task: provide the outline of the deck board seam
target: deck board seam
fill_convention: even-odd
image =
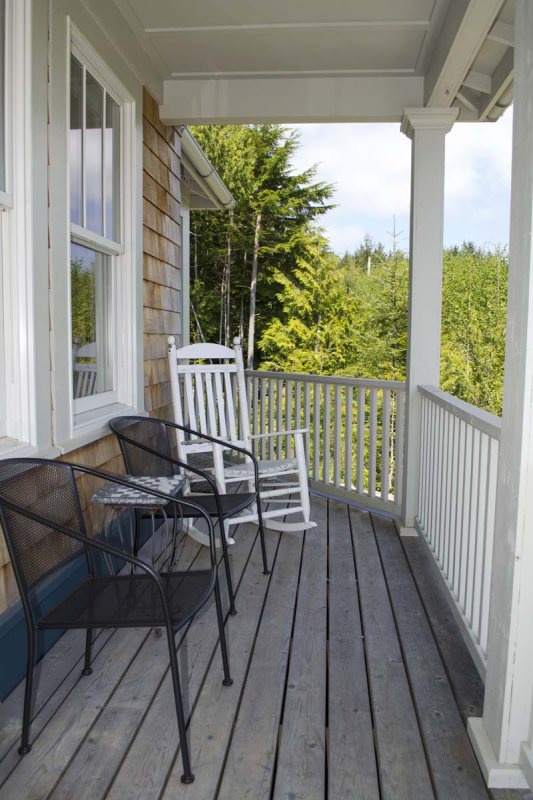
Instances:
[[[369,706],[374,746],[374,755],[379,795],[382,799],[384,794],[378,754],[378,742],[374,708],[373,690],[371,681],[367,643],[362,605],[361,588],[358,573],[358,566],[350,506],[347,506],[346,510],[348,521],[353,559],[353,563],[355,574],[356,589],[358,600],[358,609],[362,636],[366,678],[369,697]]]
[[[385,583],[389,604],[391,611],[397,638],[402,658],[405,673],[420,736],[422,746],[433,793],[435,798],[438,798],[438,793],[432,769],[423,728],[420,716],[415,692],[408,667],[403,642],[401,635],[396,612],[392,599],[387,573],[384,565],[382,556],[372,514],[369,514],[378,555]]]
[[[270,567],[270,573],[264,595],[251,647],[241,688],[235,709],[227,744],[221,766],[214,794],[214,800],[217,800],[224,776],[228,758],[232,743],[243,698],[245,691],[258,637],[266,603],[268,598],[281,540],[281,534],[278,534],[275,552]]]

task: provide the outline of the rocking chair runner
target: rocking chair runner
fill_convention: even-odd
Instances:
[[[9,459],[0,463],[0,519],[21,597],[27,630],[28,655],[21,744],[19,752],[23,755],[31,749],[29,739],[36,632],[40,629],[86,628],[86,645],[83,675],[91,674],[92,632],[96,628],[163,626],[167,633],[170,663],[183,765],[182,781],[187,784],[195,780],[191,769],[174,636],[197,613],[214,591],[224,673],[224,685],[231,685],[223,615],[218,581],[214,531],[209,514],[192,502],[143,486],[142,492],[166,503],[177,505],[203,518],[208,526],[210,550],[210,568],[182,571],[156,572],[153,567],[129,552],[109,544],[101,537],[89,536],[77,491],[76,473],[89,475],[138,492],[140,486],[118,476],[74,464],[37,459]],[[42,583],[79,557],[86,557],[87,572],[67,597],[51,608],[42,608],[34,593]],[[116,558],[138,568],[139,574],[114,574],[107,560],[103,573],[97,562],[98,554]]]
[[[226,483],[247,481],[252,489],[254,466],[250,458],[238,463],[224,462],[225,446],[201,439],[208,435],[249,450],[253,439],[293,435],[296,458],[272,460],[259,460],[259,477],[274,483],[260,492],[261,501],[279,502],[280,498],[299,495],[294,505],[266,510],[261,514],[266,528],[281,531],[304,531],[317,525],[310,518],[310,506],[304,440],[305,430],[281,431],[257,434],[250,433],[249,412],[241,344],[239,339],[234,339],[234,350],[215,344],[196,344],[177,349],[171,335],[168,349],[175,421],[179,425],[186,425],[200,433],[189,437],[178,437],[177,443],[180,460],[186,463],[193,453],[212,453],[214,474],[220,491],[225,492]],[[245,521],[258,522],[256,512],[226,520],[227,524],[237,524]],[[283,517],[299,513],[303,519],[297,522],[284,522]],[[286,482],[286,476],[297,476],[294,482]]]

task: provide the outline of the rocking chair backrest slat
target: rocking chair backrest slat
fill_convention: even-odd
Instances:
[[[187,373],[184,377],[187,414],[186,424],[193,429],[198,430],[198,425],[196,415],[195,394],[193,384],[193,377],[191,373]]]
[[[220,432],[221,439],[227,439],[228,435],[226,421],[226,411],[224,403],[222,382],[221,373],[217,371],[214,375],[215,379],[215,389],[218,411],[218,417]]]
[[[207,375],[203,376],[199,371],[195,376],[195,397],[200,430],[202,433],[209,434],[209,429],[208,429],[205,405],[204,384],[203,377],[207,377]]]

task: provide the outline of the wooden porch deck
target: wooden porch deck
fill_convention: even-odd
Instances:
[[[96,642],[93,675],[81,678],[83,632],[66,633],[41,664],[32,730],[33,751],[21,760],[17,753],[23,690],[21,685],[0,707],[0,797],[4,800],[76,798],[220,800],[372,800],[380,798],[399,800],[489,798],[464,728],[464,716],[480,713],[482,685],[439,588],[435,585],[422,544],[415,539],[400,540],[391,521],[314,496],[313,511],[319,526],[303,535],[267,533],[272,575],[263,576],[256,530],[248,525],[237,532],[232,558],[239,614],[226,620],[234,686],[223,687],[214,609],[211,605],[180,639],[179,660],[184,688],[192,714],[189,727],[195,783],[183,787],[165,637],[143,629],[101,633]],[[207,554],[190,540],[180,557],[199,563]],[[492,797],[504,800],[532,795],[515,792],[494,792]]]

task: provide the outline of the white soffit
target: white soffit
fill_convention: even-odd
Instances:
[[[162,116],[168,123],[351,121],[400,121],[405,106],[457,107],[463,119],[488,119],[498,117],[512,94],[512,51],[514,0],[328,0],[270,0],[266,4],[253,0],[198,0],[194,4],[172,0],[113,0],[164,82]]]

